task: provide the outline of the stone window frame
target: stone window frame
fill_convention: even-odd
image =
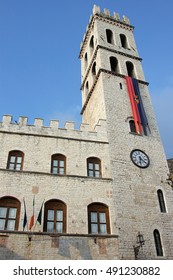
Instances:
[[[7,164],[7,169],[12,170],[20,171],[23,170],[24,158],[24,153],[22,151],[18,150],[13,150],[9,152]],[[14,157],[14,161],[12,161],[12,157]],[[12,167],[11,169],[11,165],[14,165],[13,169]],[[21,158],[20,162],[19,159],[19,158]],[[19,166],[19,170],[18,168]]]
[[[110,234],[110,225],[109,210],[108,206],[102,203],[96,202],[89,204],[88,206],[88,233],[91,234]],[[106,219],[104,222],[100,221],[100,214],[103,214],[104,212]],[[91,214],[91,213],[95,213],[97,218],[97,221],[92,221]],[[92,225],[96,225],[98,230],[97,232],[93,232],[92,229]],[[101,229],[101,225],[106,225],[106,232],[102,232]]]
[[[101,168],[101,160],[99,158],[95,157],[90,157],[88,158],[87,159],[87,176],[89,177],[93,177],[98,178],[102,177]],[[99,165],[99,169],[96,168],[96,165]],[[99,171],[99,176],[97,176],[97,175]],[[90,174],[93,173],[93,175]],[[91,167],[92,164],[92,169]]]
[[[51,173],[53,174],[62,175],[66,175],[66,156],[62,154],[56,153],[58,154],[53,154],[51,157]],[[55,165],[54,161],[57,161],[57,165]],[[54,169],[57,169],[57,172],[54,172]],[[61,166],[61,162],[63,162],[63,166]],[[61,170],[63,170],[63,173],[61,173]]]
[[[0,198],[0,209],[2,208],[6,208],[6,216],[2,217],[0,215],[0,220],[5,220],[4,229],[2,230],[18,230],[19,225],[20,213],[21,204],[19,200],[17,198],[9,196],[5,196]],[[10,217],[10,209],[12,209],[15,208],[16,210],[16,216],[14,217]],[[9,221],[15,221],[14,228],[14,229],[8,229]]]
[[[53,199],[46,201],[44,207],[44,221],[43,230],[44,232],[57,233],[66,233],[66,223],[67,217],[66,219],[67,212],[67,208],[66,204],[62,201],[57,199]],[[48,216],[48,211],[51,210],[54,212],[53,219],[49,219]],[[62,220],[57,218],[57,211],[62,211],[63,215]],[[48,227],[48,222],[53,223],[53,231],[50,230],[49,232]],[[56,228],[57,222],[59,225],[62,224],[62,231],[57,231]]]

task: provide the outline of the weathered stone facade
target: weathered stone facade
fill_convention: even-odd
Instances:
[[[99,7],[94,6],[92,15],[83,41],[81,45],[80,56],[82,67],[82,111],[83,123],[80,130],[75,130],[73,123],[68,122],[63,129],[58,127],[58,121],[51,121],[50,127],[45,127],[42,119],[35,119],[34,125],[27,125],[27,117],[20,117],[18,123],[14,123],[11,116],[4,116],[0,126],[1,159],[0,164],[0,202],[5,197],[16,198],[20,203],[18,229],[13,231],[5,230],[0,230],[0,259],[135,259],[134,247],[137,247],[136,238],[139,232],[143,235],[145,243],[140,249],[137,257],[141,259],[173,259],[173,197],[172,190],[167,180],[169,172],[150,98],[148,84],[145,80],[141,63],[141,59],[138,54],[133,34],[133,28],[125,16],[121,21],[117,13],[110,17],[108,9],[101,13]],[[24,214],[25,210],[23,201],[25,200],[28,220],[33,214],[33,198],[35,196],[34,216],[37,217],[42,203],[54,199],[62,201],[66,206],[66,232],[50,232],[45,231],[46,218],[45,210],[43,205],[41,226],[38,222],[30,231],[23,231]],[[131,132],[129,128],[129,120],[133,118],[127,91],[127,86],[124,78],[128,75],[127,62],[134,63],[134,75],[138,81],[141,94],[150,127],[147,136]],[[93,233],[89,232],[89,204],[106,205],[110,219],[105,221],[111,225],[106,234]],[[143,150],[149,157],[150,161],[148,168],[140,168],[133,164],[130,157],[131,151],[135,149]],[[66,174],[51,174],[51,157],[55,154],[65,155],[66,161]],[[22,151],[24,155],[22,170],[10,170],[7,164],[10,151]],[[100,177],[89,177],[87,161],[90,158],[100,159]],[[155,231],[159,232],[162,251],[158,253],[156,242],[153,235]],[[165,211],[160,210],[158,196],[158,190],[162,193],[165,205]],[[110,64],[110,57],[114,57],[118,62],[118,71],[112,71]],[[121,34],[125,35],[127,42],[120,40]],[[2,213],[0,219],[3,220]],[[100,224],[104,224],[103,220]]]
[[[173,159],[172,158],[167,160],[169,169],[170,171],[171,176],[173,176]]]

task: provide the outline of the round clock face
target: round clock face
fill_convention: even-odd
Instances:
[[[132,162],[137,166],[141,168],[145,168],[149,166],[150,163],[149,158],[147,155],[147,154],[140,150],[133,150],[130,155]]]

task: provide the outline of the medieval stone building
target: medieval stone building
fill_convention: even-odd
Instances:
[[[64,128],[58,128],[58,121],[52,120],[49,127],[45,127],[42,119],[35,119],[34,125],[28,125],[26,117],[19,117],[18,123],[13,122],[11,115],[4,115],[0,127],[0,259],[142,259],[173,259],[173,196],[172,189],[168,182],[169,172],[150,98],[147,81],[145,79],[133,33],[134,29],[126,16],[121,20],[116,12],[111,16],[109,10],[100,11],[100,7],[94,6],[92,15],[81,45],[80,52],[82,79],[82,107],[81,111],[83,122],[79,130],[75,130],[73,123],[67,122]]]

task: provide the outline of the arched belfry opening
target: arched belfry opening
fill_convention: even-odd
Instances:
[[[126,64],[128,76],[135,78],[135,73],[134,66],[132,62],[127,61]]]

